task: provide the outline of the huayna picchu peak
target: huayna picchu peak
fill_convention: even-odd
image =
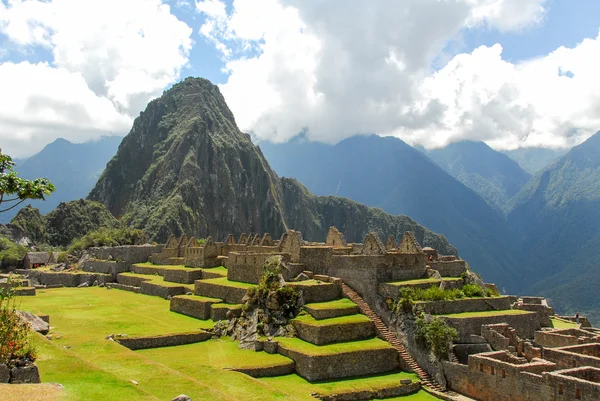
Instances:
[[[279,236],[288,228],[296,228],[315,238],[324,238],[330,225],[337,225],[347,231],[349,240],[358,241],[369,231],[399,235],[407,230],[416,232],[420,240],[447,253],[457,253],[443,236],[430,232],[406,216],[392,216],[377,209],[365,207],[347,199],[332,197],[315,197],[298,182],[290,179],[280,179],[271,169],[259,148],[252,143],[250,136],[238,130],[234,118],[217,86],[202,78],[187,78],[150,103],[135,121],[132,130],[123,140],[116,154],[89,195],[89,199],[105,204],[112,213],[132,225],[146,230],[154,239],[164,240],[171,234],[189,233],[203,238],[209,235],[221,238],[231,232],[239,233],[243,231],[266,232]]]

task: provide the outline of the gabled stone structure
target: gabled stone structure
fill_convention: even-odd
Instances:
[[[328,232],[325,243],[326,246],[335,247],[347,247],[347,242],[346,242],[344,234],[339,231],[335,226],[331,226]]]
[[[233,234],[229,234],[225,242],[226,245],[234,245],[236,244],[236,240],[234,235]]]
[[[366,255],[383,255],[387,252],[381,241],[378,235],[374,232],[369,232],[365,238],[362,249],[361,254]]]
[[[272,238],[270,233],[265,233],[260,243],[260,246],[273,246],[274,244],[274,242]]]
[[[248,242],[248,238],[249,240],[248,234],[244,233],[242,233],[239,239],[238,245],[246,245]]]
[[[261,238],[259,234],[255,234],[252,238],[249,243],[249,246],[260,246],[260,244]]]
[[[402,239],[398,248],[399,252],[405,254],[418,254],[423,253],[421,246],[412,232],[406,232]]]

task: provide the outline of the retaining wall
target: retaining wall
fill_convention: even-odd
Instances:
[[[115,341],[124,346],[132,350],[184,345],[189,344],[206,341],[212,337],[212,334],[202,331],[198,332],[182,333],[159,335],[161,336],[131,337],[115,338]]]

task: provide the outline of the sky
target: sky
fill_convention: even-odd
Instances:
[[[482,140],[498,150],[537,146],[557,148],[578,145],[600,128],[600,0],[137,0],[0,0],[0,148],[14,157],[28,157],[59,137],[75,142],[91,141],[106,135],[125,135],[148,102],[186,76],[203,76],[219,86],[241,129],[257,139],[284,142],[300,134],[312,140],[333,143],[358,134],[394,135],[413,145],[440,147],[459,140]]]

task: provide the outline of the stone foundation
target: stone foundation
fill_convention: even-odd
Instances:
[[[199,332],[168,334],[157,336],[131,337],[115,338],[115,341],[124,346],[132,350],[176,346],[202,342],[210,339],[213,336],[207,332],[201,331]]]

